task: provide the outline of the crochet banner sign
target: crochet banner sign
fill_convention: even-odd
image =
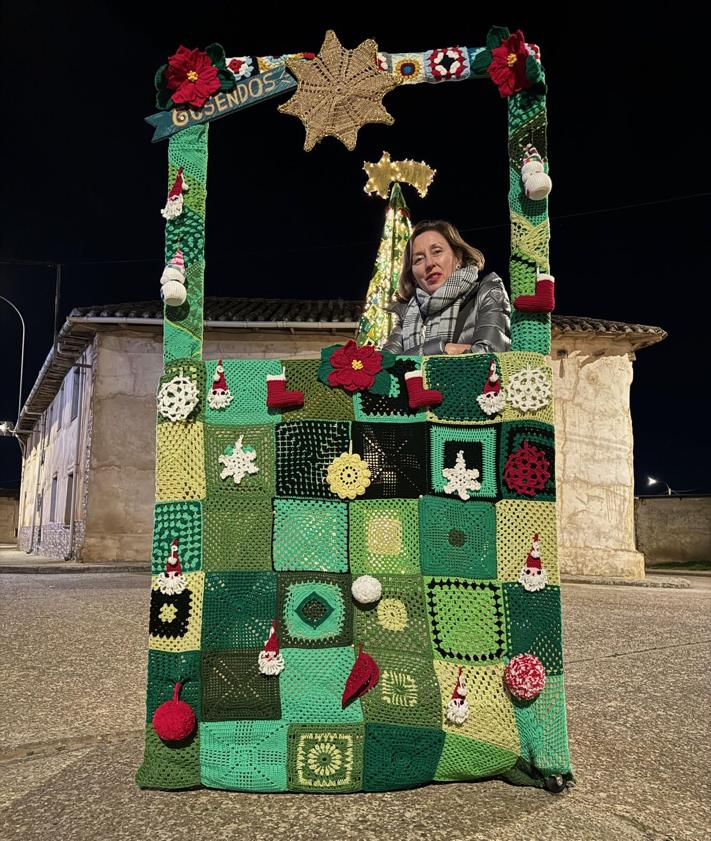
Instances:
[[[217,94],[207,100],[205,104],[200,110],[186,109],[173,109],[169,111],[156,113],[144,119],[156,129],[151,142],[158,142],[188,127],[212,121],[271,98],[296,87],[296,80],[281,66],[238,83],[232,91]]]

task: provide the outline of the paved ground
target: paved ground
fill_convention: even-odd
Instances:
[[[264,795],[201,791],[176,794],[137,790],[132,779],[141,759],[148,597],[147,576],[127,574],[0,574],[0,655],[3,727],[0,737],[0,837],[1,841],[150,839],[156,841],[319,839],[426,839],[434,841],[544,841],[549,838],[576,841],[674,841],[707,839],[711,825],[709,778],[710,694],[708,654],[711,637],[711,579],[693,576],[688,589],[564,585],[567,674],[572,756],[579,784],[562,797],[498,782],[436,785],[406,792],[344,796]]]

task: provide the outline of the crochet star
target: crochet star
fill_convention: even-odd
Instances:
[[[288,59],[285,65],[297,81],[297,89],[294,95],[277,110],[283,113],[298,117],[306,128],[305,150],[309,151],[326,136],[336,136],[351,152],[355,147],[359,128],[368,123],[383,123],[391,125],[394,121],[381,102],[383,96],[399,84],[398,78],[379,69],[377,59],[377,43],[371,39],[366,40],[353,50],[344,49],[333,31],[328,30],[319,54],[311,61]]]
[[[249,447],[244,448],[242,444],[243,436],[240,435],[231,451],[219,456],[219,462],[224,465],[224,469],[220,472],[220,478],[223,480],[231,475],[236,485],[240,483],[245,475],[257,473],[259,469],[254,462],[256,458],[256,452],[253,448]]]
[[[475,468],[467,469],[463,450],[459,450],[454,467],[446,468],[442,469],[442,474],[448,481],[443,490],[448,494],[457,493],[462,500],[466,500],[470,498],[469,490],[476,491],[481,490],[481,484],[478,480],[479,474],[479,470]]]

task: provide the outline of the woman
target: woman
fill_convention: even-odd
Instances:
[[[484,255],[464,241],[456,228],[446,221],[420,221],[414,227],[404,253],[396,299],[391,308],[399,321],[382,349],[398,354],[422,355],[501,352],[510,350],[510,303],[501,278],[493,272],[480,277],[484,264]]]

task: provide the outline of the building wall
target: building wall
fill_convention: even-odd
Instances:
[[[561,573],[644,578],[644,556],[636,548],[634,524],[633,436],[629,401],[634,355],[629,346],[621,341],[567,337],[553,343],[553,360],[556,436],[556,468],[559,557]]]
[[[83,527],[77,530],[76,525],[81,522],[81,491],[84,475],[83,456],[86,450],[86,430],[91,408],[91,378],[88,374],[89,369],[76,368],[69,371],[59,392],[41,418],[38,418],[34,432],[27,441],[23,470],[19,514],[18,546],[23,550],[48,557],[65,558],[71,553],[70,541],[72,537],[69,521],[70,509],[70,490],[75,494],[75,516],[74,546],[78,548]],[[80,361],[85,364],[91,364],[94,352],[89,348]],[[76,417],[73,418],[73,391],[76,383],[77,388]],[[74,377],[74,370],[78,371],[78,381]],[[34,523],[34,540],[32,532]]]
[[[687,497],[661,496],[656,498],[636,498],[635,503],[635,513],[638,547],[645,555],[647,566],[672,563],[711,562],[711,497]]]
[[[0,543],[14,543],[16,539],[17,528],[18,524],[19,502],[17,498],[8,496],[0,496]]]

